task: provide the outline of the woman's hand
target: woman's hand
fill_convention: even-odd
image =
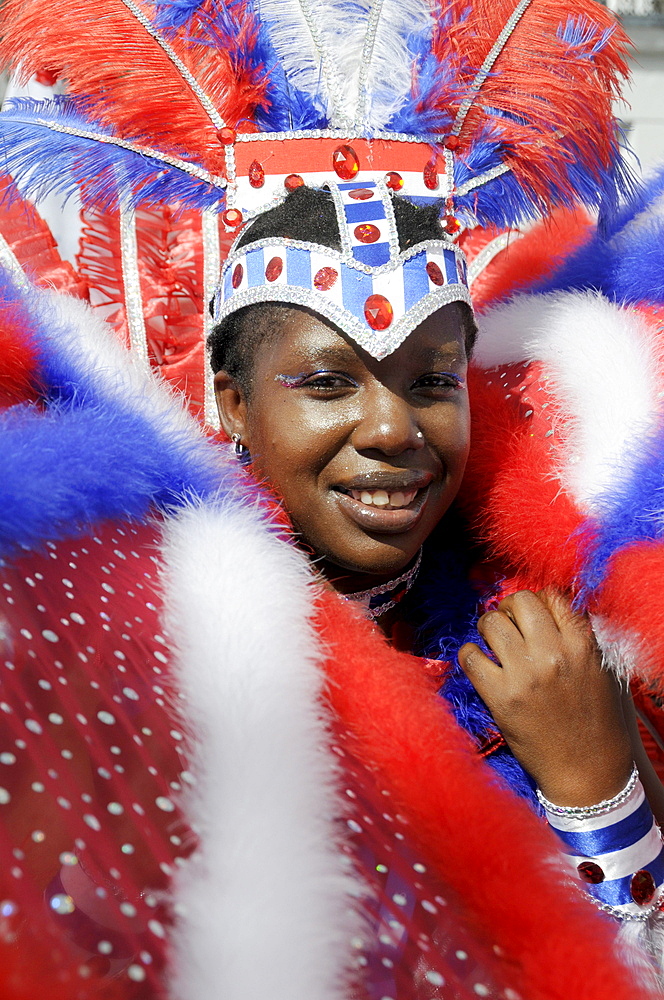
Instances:
[[[474,643],[465,644],[459,652],[460,664],[491,712],[511,750],[548,799],[561,806],[587,806],[616,795],[627,782],[632,766],[632,749],[622,709],[620,688],[613,674],[602,668],[600,655],[587,617],[574,612],[568,599],[556,593],[521,591],[503,600],[497,609],[484,614],[477,623],[480,634],[498,659],[497,665]]]

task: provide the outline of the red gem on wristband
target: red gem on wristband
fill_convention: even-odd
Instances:
[[[588,884],[599,884],[604,881],[605,875],[601,867],[595,862],[588,861],[580,863],[577,867],[577,870],[581,879]]]
[[[646,869],[641,869],[632,876],[630,884],[630,892],[633,899],[638,905],[645,905],[651,902],[654,897],[657,888],[653,875]]]

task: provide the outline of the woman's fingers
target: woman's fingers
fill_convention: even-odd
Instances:
[[[463,645],[458,653],[458,661],[475,689],[483,700],[489,704],[502,679],[502,668],[483,652],[483,650],[475,643],[470,642]]]
[[[536,594],[531,591],[522,590],[510,595],[501,601],[498,610],[509,617],[519,631],[526,643],[533,645],[548,646],[557,640],[558,625],[557,620],[545,598],[546,591]],[[557,597],[560,606],[556,605],[561,618],[563,617],[563,606],[567,600],[558,594],[550,597]]]

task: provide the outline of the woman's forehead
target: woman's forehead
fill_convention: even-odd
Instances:
[[[271,356],[273,360],[284,359],[319,365],[360,364],[370,367],[398,364],[446,362],[451,363],[465,361],[464,332],[462,319],[456,308],[444,307],[423,321],[393,353],[380,361],[374,359],[341,330],[315,314],[303,309],[292,309],[280,319],[278,335],[270,338]]]

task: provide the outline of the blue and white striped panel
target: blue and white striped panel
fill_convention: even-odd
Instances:
[[[344,209],[345,221],[349,243],[354,257],[362,263],[374,267],[380,266],[390,261],[390,241],[389,222],[380,192],[373,181],[364,181],[357,183],[346,183],[338,185]],[[377,240],[371,243],[366,242],[357,235],[358,227],[373,225],[380,234]],[[372,192],[372,198],[365,200],[358,200],[351,197],[351,193],[360,189]]]
[[[652,901],[642,904],[635,902],[631,891],[632,879],[635,873],[647,869],[659,891],[664,882],[664,848],[660,830],[655,821],[641,784],[638,780],[632,793],[622,804],[601,815],[582,817],[571,814],[558,814],[546,810],[547,820],[563,842],[566,855],[576,871],[581,864],[589,861],[599,866],[604,875],[603,881],[593,884],[584,883],[584,888],[600,903],[616,907],[623,913],[639,915]]]

